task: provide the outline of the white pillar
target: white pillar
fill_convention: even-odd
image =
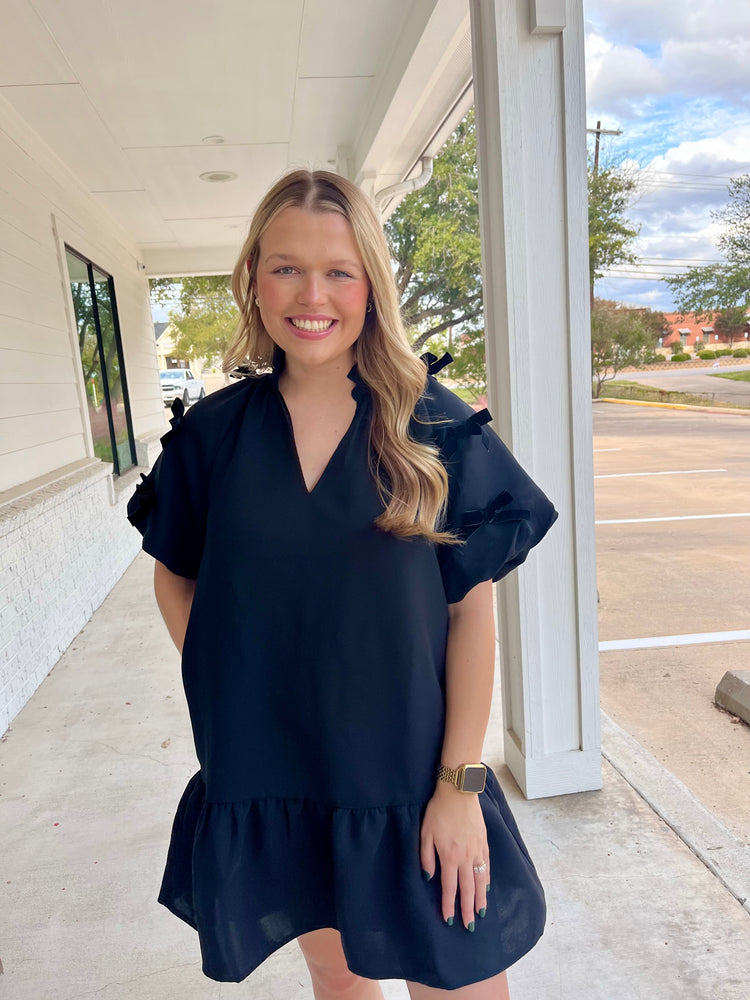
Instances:
[[[552,499],[561,517],[526,563],[498,586],[498,614],[503,692],[505,760],[526,796],[532,798],[601,787],[592,451],[583,21],[581,0],[470,0],[477,124],[489,401],[497,430],[525,468]]]

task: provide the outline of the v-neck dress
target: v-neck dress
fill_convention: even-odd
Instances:
[[[357,412],[313,490],[305,488],[289,414],[278,386],[285,355],[277,348],[271,372],[240,379],[184,411],[178,402],[160,456],[129,502],[128,517],[143,535],[143,548],[174,573],[197,581],[182,654],[182,673],[200,770],[189,782],[177,809],[159,901],[198,931],[205,976],[218,981],[242,981],[278,948],[303,933],[328,926],[339,930],[349,969],[365,978],[410,980],[449,990],[498,974],[527,952],[543,933],[546,906],[540,881],[492,770],[479,797],[489,837],[491,884],[486,915],[470,934],[458,915],[452,927],[442,920],[440,864],[430,883],[423,879],[418,841],[423,813],[434,790],[445,721],[445,667],[448,608],[482,580],[498,579],[523,561],[557,518],[553,506],[488,427],[488,411],[477,413],[430,375],[410,425],[413,437],[436,444],[450,476],[447,524],[466,540],[459,548],[392,536],[372,524],[383,508],[370,467],[371,394],[355,365],[349,373]],[[441,363],[424,356],[433,372]]]

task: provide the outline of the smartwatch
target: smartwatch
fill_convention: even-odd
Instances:
[[[481,793],[485,787],[487,770],[485,764],[461,764],[456,770],[441,765],[438,770],[437,779],[454,785],[462,792]]]

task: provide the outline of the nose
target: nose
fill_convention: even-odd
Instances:
[[[325,299],[325,290],[323,281],[321,275],[311,271],[305,274],[303,280],[300,285],[298,295],[300,302],[309,305],[313,305],[318,304]]]

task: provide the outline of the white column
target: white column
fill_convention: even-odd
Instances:
[[[601,788],[589,333],[586,153],[582,0],[470,0],[477,123],[489,401],[496,429],[526,469],[552,499],[561,517],[524,565],[498,586],[498,615],[503,692],[505,760],[527,798]]]

